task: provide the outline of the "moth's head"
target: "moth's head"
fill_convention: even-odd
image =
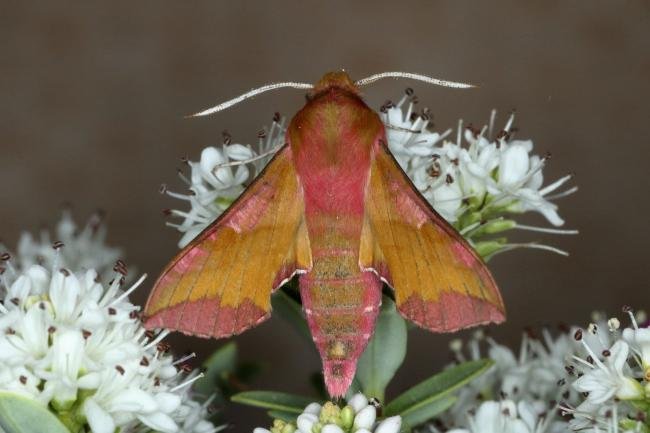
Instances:
[[[340,89],[354,94],[359,96],[359,91],[358,87],[355,83],[345,71],[336,71],[324,74],[322,78],[314,85],[313,89],[309,92],[309,96],[312,97],[316,95],[327,91],[331,89]]]

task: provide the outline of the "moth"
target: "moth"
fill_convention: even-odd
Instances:
[[[310,88],[305,106],[292,118],[286,133],[286,142],[259,175],[225,213],[202,232],[168,264],[153,287],[145,309],[147,328],[166,328],[206,338],[223,338],[238,334],[270,318],[272,293],[297,274],[304,313],[322,361],[326,387],[332,397],[344,396],[354,377],[356,364],[373,333],[381,303],[383,283],[392,288],[398,311],[407,319],[432,332],[449,332],[472,326],[505,320],[505,310],[501,295],[487,267],[468,243],[441,217],[417,191],[387,148],[386,129],[377,113],[364,103],[358,86],[372,80],[353,82],[345,72],[328,72],[313,86],[287,82],[253,91],[246,96],[282,86]],[[245,98],[245,94],[202,114],[220,110]]]

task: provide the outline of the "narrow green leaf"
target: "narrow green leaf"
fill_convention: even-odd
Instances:
[[[301,396],[285,393],[269,391],[248,391],[239,393],[230,398],[234,402],[276,411],[299,414],[303,411],[304,408],[314,400]]]
[[[410,411],[405,412],[402,416],[402,431],[410,431],[414,428],[432,419],[448,409],[456,402],[457,398],[454,396],[449,396],[443,397],[431,401]]]
[[[386,388],[405,358],[407,342],[407,327],[405,321],[398,313],[394,302],[389,298],[384,296],[381,310],[373,336],[358,363],[356,378],[360,384],[365,395],[383,400]]]
[[[470,361],[447,369],[435,375],[413,387],[408,390],[389,403],[385,408],[386,416],[390,416],[399,414],[403,416],[409,413],[417,410],[440,398],[448,395],[484,372],[493,364],[493,360],[484,360]]]
[[[40,433],[44,432],[53,433],[70,433],[54,414],[33,400],[22,396],[7,392],[0,392],[0,428],[6,433]]]
[[[283,289],[275,291],[277,292],[272,296],[272,305],[274,314],[277,314],[293,326],[300,336],[307,340],[312,347],[313,345],[313,340],[305,318],[303,314],[301,305],[289,296]]]
[[[270,418],[275,419],[279,419],[286,422],[295,422],[297,418],[297,414],[280,411],[279,411],[271,410],[273,411],[268,411],[267,414]]]
[[[229,342],[215,351],[203,364],[206,369],[203,378],[197,380],[194,386],[194,390],[205,395],[210,395],[214,393],[217,387],[220,378],[225,374],[234,372],[237,361],[237,345],[233,342]]]

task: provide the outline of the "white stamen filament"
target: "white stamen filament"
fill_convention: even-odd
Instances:
[[[579,187],[575,186],[563,192],[552,195],[545,197],[547,201],[548,200],[554,200],[568,196],[578,191]]]
[[[118,303],[128,297],[133,291],[139,287],[146,278],[148,274],[143,274],[138,281],[137,281],[127,290],[118,297],[112,301],[109,305],[110,306],[114,305]]]
[[[154,346],[155,346],[167,336],[170,332],[169,330],[165,329],[164,329],[150,342],[146,345],[143,348],[148,349]]]
[[[491,137],[493,133],[493,129],[496,117],[497,112],[494,108],[491,112],[489,121],[488,134]]]
[[[283,144],[273,148],[266,152],[251,158],[245,160],[237,161],[231,161],[227,163],[223,163],[215,165],[212,170],[213,173],[220,168],[236,166],[248,164],[253,162],[264,158],[270,155],[274,154],[285,145]]]
[[[590,346],[586,343],[585,339],[584,338],[580,340],[582,345],[585,349],[591,356],[591,357],[598,367],[606,371],[607,371],[607,367],[602,363],[598,357],[593,351]]]
[[[573,175],[569,174],[559,179],[551,184],[541,189],[540,189],[539,193],[543,196],[555,190],[568,181],[573,178]]]
[[[552,252],[556,253],[563,256],[569,256],[568,252],[555,247],[550,246],[548,245],[531,242],[532,243],[519,243],[505,244],[504,248],[492,254],[495,255],[502,252],[509,251],[520,248],[526,248],[546,250]]]
[[[504,131],[508,132],[511,128],[514,121],[515,114],[516,113],[512,112],[504,128]]]
[[[170,389],[170,392],[174,392],[190,385],[199,379],[205,376],[204,373],[200,373],[194,377]]]
[[[628,316],[629,314],[630,320],[635,330],[638,330],[639,328],[636,319],[632,310],[628,310],[627,312]]]
[[[519,224],[516,224],[514,228],[517,229],[532,231],[537,232],[554,234],[569,235],[575,235],[579,233],[579,230],[565,229],[557,229],[541,227],[531,226]]]
[[[193,352],[173,362],[172,365],[176,365],[181,364],[195,357],[196,357],[196,353]]]

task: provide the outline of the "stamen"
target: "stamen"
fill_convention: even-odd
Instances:
[[[109,304],[109,306],[111,306],[118,303],[130,295],[133,291],[139,287],[146,278],[148,274],[143,274],[137,282],[135,283],[127,290]]]
[[[519,243],[505,244],[504,248],[492,254],[494,255],[498,254],[502,252],[509,251],[520,248],[524,248],[539,249],[548,251],[556,253],[563,256],[569,256],[569,252],[548,245],[531,242],[532,243]]]
[[[189,201],[191,200],[191,196],[189,195],[177,193],[168,190],[164,190],[163,193],[173,198],[181,200]]]
[[[513,110],[504,128],[504,130],[508,133],[511,128],[514,121],[515,114],[514,110]]]
[[[184,218],[193,222],[204,223],[208,223],[212,222],[215,218],[208,218],[197,215],[195,215],[188,213],[184,211],[174,209],[169,212],[174,216]]]
[[[578,230],[566,229],[557,229],[541,227],[531,226],[519,224],[516,224],[514,228],[517,229],[532,231],[536,232],[556,234],[567,235],[575,235],[580,232]]]
[[[285,144],[283,143],[282,145],[276,146],[268,151],[259,155],[245,160],[237,161],[231,161],[227,163],[218,164],[213,167],[212,171],[213,173],[220,168],[236,166],[248,164],[255,161],[262,159],[270,155],[274,154],[282,148]]]
[[[179,177],[186,185],[191,186],[192,184],[191,182],[182,171],[182,170],[178,169],[177,173]],[[188,164],[189,166],[189,161]]]
[[[597,366],[602,369],[607,370],[606,366],[602,363],[597,355],[593,352],[591,348],[583,338],[581,342],[586,351],[587,351]]]
[[[578,191],[579,187],[575,186],[563,192],[545,197],[546,199],[550,201],[565,197],[570,195]]]
[[[629,315],[630,319],[631,322],[635,330],[638,330],[639,328],[635,317],[633,311],[631,307],[628,306],[624,306],[626,307],[623,307],[623,312],[627,313]]]
[[[385,78],[405,78],[424,82],[440,86],[454,88],[472,88],[477,86],[469,84],[438,79],[419,74],[404,72],[385,72],[383,73],[375,74],[356,81],[355,84],[360,87],[370,84]]]
[[[174,392],[190,385],[199,379],[205,377],[204,373],[199,373],[199,374],[192,378],[170,389],[169,392]]]
[[[492,138],[494,124],[495,122],[497,112],[494,108],[491,112],[488,127],[488,136]]]
[[[542,196],[543,196],[555,190],[568,181],[573,178],[573,174],[569,174],[561,178],[549,185],[545,187],[539,191]]]
[[[192,352],[193,353],[188,354],[177,360],[172,363],[172,365],[175,365],[182,364],[191,359],[195,357],[196,357],[196,353]]]
[[[247,99],[251,98],[265,92],[282,88],[307,89],[312,89],[313,85],[308,83],[288,82],[282,82],[278,83],[274,83],[262,86],[251,90],[239,96],[227,101],[213,107],[191,115],[186,117],[198,117],[210,115],[220,111],[222,111]]]
[[[165,329],[160,332],[153,340],[143,347],[146,350],[158,345],[158,343],[164,339],[170,332],[170,331]]]

